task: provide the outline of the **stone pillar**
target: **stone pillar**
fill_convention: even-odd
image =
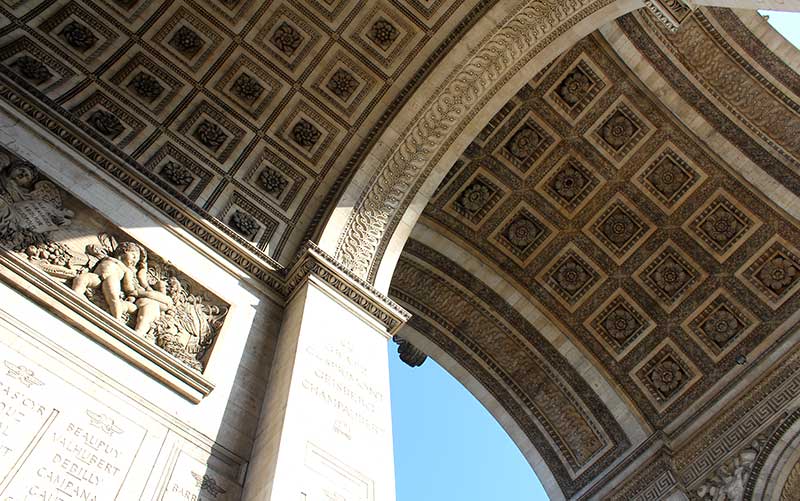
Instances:
[[[317,249],[310,248],[290,274],[287,283],[290,292],[251,460],[245,484],[244,501],[394,501],[395,493],[387,348],[386,343],[407,318],[407,313],[390,301],[341,269],[334,261]]]

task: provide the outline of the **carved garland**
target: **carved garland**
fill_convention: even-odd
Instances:
[[[476,52],[465,64],[454,70],[448,80],[426,104],[405,132],[401,141],[395,145],[385,164],[372,180],[351,214],[337,248],[337,259],[359,276],[373,278],[377,271],[381,253],[400,217],[418,187],[444,152],[471,119],[505,82],[547,45],[583,18],[611,3],[611,0],[531,0],[522,5],[507,18],[506,22],[485,38]]]

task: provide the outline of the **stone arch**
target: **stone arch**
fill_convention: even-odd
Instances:
[[[390,291],[392,296],[414,315],[399,336],[436,360],[473,394],[501,424],[526,458],[552,499],[575,498],[584,495],[609,467],[646,439],[650,426],[641,420],[635,407],[618,390],[605,373],[526,298],[514,292],[514,286],[458,244],[420,223],[415,228],[399,261]]]
[[[322,248],[335,253],[337,259],[360,276],[376,282],[379,289],[386,289],[403,245],[427,200],[452,163],[485,123],[537,72],[575,42],[604,24],[643,5],[640,0],[573,0],[566,2],[551,0],[533,0],[514,6],[500,2],[476,24],[409,102],[406,108],[420,111],[413,114],[399,114],[384,134],[368,160],[376,165],[368,172],[358,172],[340,200],[321,238]]]
[[[431,204],[427,207],[433,207],[430,211],[426,210],[425,215],[421,220],[414,225],[413,229],[409,230],[411,235],[403,253],[400,257],[399,264],[396,269],[395,280],[392,284],[391,289],[391,295],[399,299],[415,316],[411,324],[414,329],[415,334],[412,335],[411,340],[412,344],[416,342],[421,345],[425,345],[433,353],[447,353],[451,360],[456,350],[451,351],[446,347],[440,346],[431,348],[431,339],[441,339],[445,338],[458,339],[458,330],[464,330],[458,322],[450,322],[449,328],[440,329],[437,333],[435,328],[431,329],[431,324],[438,323],[428,321],[443,309],[429,304],[426,305],[424,300],[414,296],[415,292],[421,292],[423,288],[422,286],[415,288],[405,277],[401,277],[402,274],[407,273],[409,268],[412,268],[421,262],[424,269],[425,263],[429,266],[425,269],[428,273],[427,277],[442,278],[445,282],[447,279],[458,281],[457,275],[464,272],[473,277],[483,276],[482,284],[496,284],[504,282],[485,270],[489,267],[493,267],[500,272],[499,275],[509,278],[509,282],[514,282],[514,272],[508,272],[505,276],[500,269],[504,267],[499,263],[492,260],[492,252],[487,252],[485,248],[471,244],[476,244],[475,235],[484,238],[490,232],[481,233],[477,232],[471,233],[461,233],[454,231],[452,227],[448,228],[446,218],[437,218],[437,209],[440,209],[440,214],[444,214],[447,210],[445,204],[457,199],[455,195],[460,191],[455,188],[462,185],[466,187],[468,179],[472,179],[473,170],[468,168],[452,169],[458,172],[451,177],[447,177],[448,181],[442,183],[442,187],[431,200]],[[692,127],[702,122],[703,118],[698,112],[693,114],[686,111],[691,111],[687,105],[684,109],[677,110],[673,115],[677,116],[677,121],[669,112],[673,110],[669,105],[676,101],[670,95],[669,84],[663,83],[665,80],[656,80],[650,77],[656,72],[652,72],[643,74],[636,71],[646,67],[645,62],[639,61],[633,58],[632,53],[625,54],[625,51],[620,49],[620,45],[614,43],[620,41],[614,36],[618,33],[617,28],[617,24],[621,24],[622,20],[618,23],[610,23],[610,26],[606,25],[601,33],[602,37],[599,35],[586,38],[592,38],[601,45],[605,44],[611,46],[612,51],[615,51],[614,56],[620,59],[621,66],[625,71],[632,70],[632,73],[642,81],[648,89],[650,95],[654,97],[652,100],[653,110],[658,109],[670,115],[671,119],[675,121],[672,131],[680,130],[680,134],[686,134],[699,143],[709,138],[708,129],[704,130]],[[534,468],[543,478],[552,478],[557,479],[555,483],[563,482],[563,476],[558,480],[559,474],[554,471],[558,469],[558,465],[551,461],[543,465],[538,462],[538,458],[544,456],[535,444],[537,439],[528,436],[524,439],[514,438],[521,450],[525,451],[529,444],[534,444],[534,451],[525,453]],[[628,372],[625,374],[615,374],[614,369],[609,369],[607,373],[603,373],[603,369],[597,369],[597,372],[601,373],[600,377],[591,380],[593,383],[598,382],[598,386],[601,388],[608,385],[607,381],[614,385],[622,385],[625,377],[637,377],[642,368],[647,366],[646,360],[642,359],[640,364],[636,365],[631,359],[636,358],[643,354],[644,350],[640,350],[640,353],[628,359]],[[668,458],[663,462],[670,467],[664,467],[662,463],[655,462],[652,472],[659,475],[665,475],[669,478],[669,482],[665,482],[662,487],[667,490],[675,488],[675,484],[677,467],[674,468],[669,465],[670,447],[677,447],[681,440],[678,432],[666,432],[674,434],[672,436],[663,438],[668,445],[664,446],[663,458]],[[711,165],[705,165],[705,162],[716,163],[716,162],[725,163],[739,167],[742,165],[742,159],[748,158],[733,148],[724,149],[720,148],[701,161],[707,169]],[[750,161],[742,170],[728,168],[725,172],[734,176],[742,175],[750,185],[763,193],[767,193],[776,194],[769,188],[775,189],[775,185],[770,186],[768,176],[761,178],[767,182],[759,185],[759,180],[750,176],[756,169],[750,169],[751,164],[755,166],[754,162]],[[551,74],[551,78],[546,85],[542,83],[548,77],[538,75],[534,78],[534,82],[530,87],[535,87],[540,85],[542,89],[552,89],[550,82],[553,82],[557,75],[564,75],[564,70],[570,63],[566,62],[571,57],[567,52],[563,57],[557,60],[549,70],[541,72],[543,74]],[[525,302],[524,298],[526,291],[522,288],[511,286],[504,287],[500,286],[502,290],[501,296],[507,299],[507,304],[504,306],[512,309]],[[482,134],[477,141],[471,145],[475,147],[469,149],[462,158],[467,163],[472,160],[482,158],[481,148],[491,142],[486,138],[493,135],[500,127],[492,128],[490,133]],[[552,491],[558,495],[565,495],[571,497],[592,496],[601,492],[602,487],[587,487],[588,491],[571,491],[564,489]],[[432,248],[438,253],[447,257],[452,262],[458,263],[458,266],[442,265],[443,261],[439,260],[439,264],[433,265],[432,262],[437,260],[425,257],[425,254],[431,255],[430,250],[425,250],[425,247]],[[797,219],[794,197],[784,199],[788,201],[781,208]],[[466,363],[456,364],[454,367],[452,363],[447,367],[452,369],[455,375],[464,383],[464,378],[457,375],[467,372]],[[651,435],[651,440],[658,440],[653,438],[660,435],[665,427],[663,422],[658,416],[648,424],[653,424],[653,429],[659,429],[658,433]],[[529,96],[527,87],[525,92],[520,92],[519,95],[514,97],[515,106],[519,105],[518,101],[539,102],[524,96]],[[635,485],[632,489],[619,496],[619,499],[632,499],[626,495],[634,493],[640,494],[644,489],[642,485]],[[648,22],[652,21],[651,17],[643,12],[629,16],[625,19],[633,19],[640,22],[647,18]],[[702,395],[696,392],[694,400],[700,400],[701,395],[703,400],[708,401],[721,395],[711,395],[712,391]],[[660,346],[666,346],[670,343],[662,343],[657,347],[655,341],[647,350],[654,355],[657,351],[664,352]],[[443,236],[453,236],[454,238],[449,241],[440,241],[438,247],[429,234],[434,234],[438,238]],[[700,369],[699,372],[697,367],[691,367],[687,370],[687,374],[703,372],[703,379],[711,379],[704,376],[707,374],[706,369]],[[500,228],[498,221],[504,217],[488,216],[483,222],[487,222],[490,218],[495,220],[491,224],[492,228]],[[519,430],[525,427],[518,425],[515,427],[510,425],[506,428],[513,437]],[[619,394],[615,396],[622,401],[627,391],[629,395],[634,395],[636,390],[631,391],[627,390],[619,390]],[[683,347],[689,346],[691,348],[696,339],[692,340],[685,339],[678,344]],[[480,398],[486,393],[486,384],[483,384],[481,388],[477,392],[473,390]],[[492,403],[501,400],[495,396],[494,400],[490,399],[486,399],[481,401],[488,402],[487,406],[496,405]],[[468,292],[477,290],[471,285],[464,285],[462,288]],[[595,361],[603,356],[603,350],[598,350],[593,354],[596,356]],[[549,172],[550,167],[542,164],[540,166],[540,172]],[[578,46],[574,47],[570,52],[576,53],[582,50],[580,42]],[[599,395],[609,396],[603,389],[598,389],[593,385]],[[635,440],[631,440],[633,446],[628,450],[635,450],[636,446],[640,444]],[[715,356],[717,361],[722,359],[726,354],[711,354]],[[511,416],[513,414],[504,408],[505,414],[501,413],[501,417]],[[688,425],[685,423],[676,425],[679,430],[683,427],[683,432]],[[609,472],[605,481],[617,474],[617,472]],[[506,118],[501,118],[492,121],[496,124],[503,122]],[[496,147],[498,143],[493,143],[493,146],[487,146],[486,149],[490,151]],[[632,405],[630,411],[633,415],[637,413],[636,407]],[[760,352],[751,350],[748,355],[756,356]],[[639,406],[638,411],[644,413],[643,409],[646,407],[646,401],[644,405]],[[642,155],[640,159],[644,163],[650,153],[646,155]],[[527,267],[527,261],[523,257],[522,269]],[[602,310],[603,305],[593,311],[595,315]],[[664,87],[664,92],[657,92],[659,84]],[[613,296],[607,296],[600,292],[597,297],[609,297],[609,301]],[[653,308],[645,308],[647,311],[654,312],[659,308],[651,307]],[[728,360],[726,370],[730,370],[732,360]],[[586,226],[582,222],[574,227],[582,227],[585,231]],[[538,99],[543,97],[541,94],[531,91]],[[623,353],[617,359],[615,363],[619,361],[627,355]],[[593,310],[601,301],[591,306]],[[722,142],[721,138],[715,137],[714,140]],[[509,107],[514,108],[515,112],[523,108]],[[431,283],[426,283],[425,287],[431,287]],[[699,311],[692,305],[691,310]],[[440,326],[448,322],[444,321],[439,323]],[[631,436],[630,431],[627,427],[625,430]],[[622,179],[625,181],[632,178],[634,174],[631,174],[631,178]],[[434,230],[426,231],[430,227],[434,227]],[[527,185],[528,187],[532,186],[536,181]],[[444,229],[445,231],[439,233],[438,229]],[[530,318],[535,318],[537,314],[533,314]],[[709,141],[712,146],[717,143]],[[681,315],[692,312],[688,310]],[[620,479],[629,472],[619,476]],[[511,116],[510,112],[503,116]],[[597,123],[593,117],[592,119],[593,123]],[[653,479],[652,478],[643,479],[649,481]],[[581,346],[577,342],[574,346]],[[633,87],[642,88],[633,85],[629,87]],[[541,282],[533,284],[538,286]],[[651,339],[657,338],[655,334]],[[495,173],[498,177],[502,174]],[[668,337],[673,337],[671,332]],[[496,136],[502,136],[499,132]],[[721,178],[721,174],[715,177]],[[431,298],[432,302],[437,298]],[[587,359],[593,359],[590,355]],[[463,383],[469,388],[469,384]],[[621,180],[615,178],[617,182]],[[667,313],[669,317],[670,309]],[[465,345],[467,341],[462,341]],[[675,351],[680,351],[681,347]],[[669,408],[667,404],[664,408]],[[710,130],[714,131],[713,126]],[[458,271],[459,266],[462,270]],[[478,286],[484,286],[479,283]],[[607,406],[609,404],[604,400]],[[607,102],[611,101],[610,97]],[[704,146],[706,149],[709,145]],[[540,187],[539,183],[536,188]],[[650,357],[648,354],[645,358]],[[449,361],[445,356],[444,359]],[[605,36],[605,40],[601,39]],[[478,226],[477,222],[474,226]],[[508,257],[507,253],[504,257]],[[560,309],[559,312],[564,313]],[[703,384],[707,384],[706,380]],[[671,428],[675,429],[675,425]],[[525,109],[522,111],[529,111]],[[703,405],[710,405],[706,403]]]
[[[321,245],[358,275],[374,283],[383,291],[388,286],[394,265],[419,215],[449,167],[480,129],[526,82],[527,78],[543,68],[573,43],[624,14],[645,6],[667,27],[675,30],[680,22],[680,13],[665,11],[662,3],[647,1],[573,1],[564,4],[537,0],[525,3],[514,9],[499,4],[474,26],[461,42],[424,83],[406,106],[412,113],[398,115],[385,131],[365,163],[373,164],[358,172],[339,200],[338,204],[321,235]],[[696,3],[700,5],[721,5],[746,9],[765,8],[763,4],[749,1],[710,0]],[[673,8],[690,10],[685,4],[673,1]],[[793,10],[778,1],[774,8]]]
[[[752,472],[745,487],[744,499],[757,500],[768,500],[773,499],[782,501],[796,499],[800,496],[800,410],[796,409],[788,413],[770,437],[754,464]]]

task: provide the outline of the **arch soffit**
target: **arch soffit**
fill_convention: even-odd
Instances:
[[[416,229],[398,265],[391,289],[392,296],[415,314],[409,324],[415,334],[409,339],[439,361],[499,419],[539,476],[551,496],[569,498],[577,495],[617,462],[629,448],[642,442],[649,432],[636,416],[634,408],[622,398],[585,356],[521,295],[512,293],[514,287],[455,244],[420,224]]]
[[[423,220],[460,242],[517,286],[514,291],[534,297],[553,321],[580,339],[632,397],[654,428],[676,427],[702,396],[723,382],[721,376],[734,366],[737,353],[753,357],[790,328],[798,295],[786,288],[777,302],[758,288],[757,260],[798,239],[798,222],[783,210],[793,206],[760,195],[728,164],[741,158],[734,155],[728,163],[706,147],[701,139],[683,128],[670,111],[638,88],[635,76],[630,76],[597,35],[577,44],[504,108],[461,158],[424,213]],[[596,71],[597,88],[604,86],[572,127],[553,100],[555,86],[581,67],[584,76]],[[521,174],[506,150],[520,131],[551,139],[539,156]],[[744,216],[735,242],[723,248],[709,240],[710,214],[720,215],[722,204]],[[630,120],[617,120],[638,135],[625,144],[627,157],[620,160],[605,151],[600,133],[616,110]],[[681,390],[652,388],[646,377],[650,363],[665,357],[683,365]],[[701,328],[723,302],[727,311],[742,313],[739,335],[713,339]],[[666,172],[679,163],[686,181],[671,200],[660,198],[658,172]],[[576,165],[586,189],[580,195],[555,193],[551,181]],[[659,289],[660,272],[677,262],[690,279],[672,296]],[[634,333],[606,329],[603,319],[616,318],[623,310],[640,319]],[[558,275],[569,267],[586,270],[585,286],[567,291]],[[624,241],[607,233],[617,220],[623,222]],[[524,229],[521,237],[509,236],[510,228]],[[582,131],[580,137],[569,134],[573,126]],[[461,203],[475,190],[477,199]]]
[[[755,465],[754,470],[755,475],[750,478],[747,487],[752,500],[774,500],[788,501],[800,495],[800,410],[795,408],[792,412],[787,412],[787,416],[776,429],[765,445],[763,455]]]
[[[752,185],[771,196],[782,192],[796,196],[800,195],[800,142],[792,128],[800,116],[800,51],[778,34],[760,15],[754,12],[712,8],[696,10],[677,33],[666,33],[645,16],[634,14],[604,26],[600,31],[615,51],[648,90],[681,119],[681,123],[721,156]]]
[[[485,123],[527,82],[528,76],[534,74],[575,42],[604,24],[643,5],[641,0],[573,0],[566,2],[551,0],[533,0],[514,5],[500,2],[478,22],[421,86],[405,106],[413,113],[399,113],[381,137],[369,158],[370,172],[359,171],[345,191],[321,236],[321,247],[335,254],[340,261],[358,275],[373,280],[379,275],[378,288],[384,290],[388,287],[393,266],[413,225],[433,190],[457,157]],[[381,258],[388,247],[392,250],[384,266]],[[401,222],[404,213],[408,220]]]
[[[534,74],[573,43],[596,28],[613,24],[606,23],[640,6],[635,3],[619,3],[601,8],[596,3],[579,8],[563,21],[559,20],[558,29],[544,30],[539,38],[550,40],[543,48],[541,43],[512,62],[527,58],[527,65],[516,65],[517,75],[500,77],[512,64],[505,65],[497,75],[502,83],[480,89],[466,100],[447,99],[457,94],[456,75],[480,56],[482,46],[475,42],[481,33],[490,32],[481,43],[489,46],[493,36],[506,27],[513,25],[514,14],[508,15],[501,26],[478,25],[453,52],[454,56],[445,60],[409,103],[408,109],[421,111],[415,114],[399,114],[370,156],[370,169],[361,169],[352,185],[345,192],[322,237],[323,246],[333,252],[334,244],[337,257],[361,275],[368,277],[384,290],[390,280],[393,266],[414,223],[448,168],[479,130],[526,81],[522,76]],[[797,62],[796,49],[767,25],[758,14],[740,11],[748,26],[764,38],[764,44],[791,65]],[[469,64],[459,65],[464,52],[473,55]],[[740,2],[736,5],[743,8],[758,7],[756,3]],[[759,40],[746,29],[748,44]],[[462,90],[474,90],[468,81],[462,84]],[[764,186],[780,189],[773,180]],[[487,18],[499,18],[493,10]],[[419,96],[432,94],[426,102]],[[464,48],[477,45],[478,49],[470,51]],[[451,118],[449,123],[433,118]]]
[[[470,261],[467,251],[460,249],[453,242],[448,242],[448,244],[443,246],[437,247],[437,251],[448,256],[451,260],[459,263],[472,274],[476,276],[483,274],[491,275],[491,271],[487,271],[486,262],[481,258],[474,258]],[[412,237],[412,243],[409,244],[411,250],[407,251],[408,257],[405,254],[401,259],[401,268],[408,266],[408,261],[419,260],[418,241],[424,242],[424,246],[430,247],[437,239],[444,242],[444,237],[436,231],[426,228],[423,224],[419,224],[414,230]],[[773,193],[769,188],[775,189],[775,185],[765,184],[761,185],[747,177],[751,165],[756,167],[756,169],[760,169],[751,158],[747,164],[748,157],[740,154],[736,155],[727,156],[719,149],[715,147],[715,151],[721,152],[722,161],[731,165],[741,165],[740,173],[744,175],[744,182],[750,182],[751,186],[757,188],[766,193]],[[603,34],[612,45],[615,50],[625,59],[624,46],[618,43],[620,32],[613,27],[603,30]],[[509,303],[515,305],[520,301],[518,292],[512,285],[502,293],[501,291],[501,296],[508,298]],[[686,115],[677,114],[684,123],[695,124],[702,122],[702,116],[695,112],[693,115],[686,114]],[[658,86],[662,83],[652,77],[652,73],[641,73],[637,66],[635,73],[650,85]],[[787,190],[791,197],[786,199],[791,201],[786,207],[788,214],[797,220],[797,214],[793,208],[795,203],[792,198],[797,199],[791,192]],[[492,277],[481,280],[486,284],[503,282],[493,275]],[[662,98],[662,102],[668,104],[669,109],[669,92],[664,92],[657,95]],[[397,286],[393,285],[392,293],[404,290],[402,286]],[[709,134],[699,134],[694,130],[690,130],[698,137],[706,138]],[[410,305],[411,309],[420,314],[420,309]],[[429,218],[423,218],[423,223],[428,222]],[[721,386],[717,385],[717,391],[723,389]],[[729,148],[730,151],[735,152],[736,148]],[[714,142],[710,142],[709,146],[713,146]],[[773,209],[777,209],[780,211],[777,207],[773,205]],[[441,273],[447,276],[448,272]],[[430,234],[436,235],[432,238]],[[420,315],[426,317],[424,313]],[[700,406],[700,411],[704,408]],[[645,67],[647,65],[639,65]],[[648,77],[641,77],[645,75]],[[724,143],[728,145],[731,143]]]

